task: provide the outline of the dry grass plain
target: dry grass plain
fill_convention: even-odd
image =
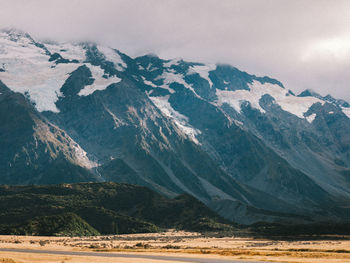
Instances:
[[[147,254],[194,257],[233,259],[261,261],[281,262],[324,263],[346,262],[350,263],[350,237],[344,237],[328,236],[321,240],[305,240],[291,241],[245,238],[233,237],[209,237],[196,233],[171,230],[163,233],[121,235],[88,237],[44,237],[22,236],[0,236],[0,247],[5,248],[77,251],[98,251],[118,253]],[[116,259],[79,256],[70,256],[26,253],[0,252],[0,262],[13,263],[50,262],[54,263],[113,262],[128,263],[132,262],[147,263],[153,263],[172,262],[168,261],[145,259],[138,259],[134,262],[129,258],[120,258]]]

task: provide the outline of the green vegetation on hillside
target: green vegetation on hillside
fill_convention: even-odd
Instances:
[[[185,194],[173,199],[167,198],[144,187],[114,183],[79,183],[70,184],[39,186],[0,186],[0,234],[48,235],[61,235],[77,236],[107,234],[115,234],[156,232],[164,228],[173,228],[203,232],[212,231],[231,230],[233,227],[200,202],[191,196]]]
[[[65,213],[57,215],[49,216],[44,216],[36,217],[21,224],[13,226],[4,226],[0,231],[18,235],[29,235],[52,236],[50,235],[59,236],[86,236],[99,235],[100,233],[77,215],[73,213]]]

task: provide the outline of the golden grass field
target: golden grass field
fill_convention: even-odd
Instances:
[[[121,235],[90,237],[44,237],[22,236],[0,236],[0,248],[15,248],[76,251],[100,251],[118,253],[170,255],[175,256],[216,258],[279,262],[300,262],[321,263],[350,262],[350,237],[336,237],[329,236],[322,240],[287,241],[232,237],[208,237],[195,233],[171,230],[163,233]],[[70,256],[26,253],[0,252],[0,262],[12,263],[47,262],[64,263],[101,262],[113,262],[128,263],[133,262],[148,263],[155,262],[159,263],[172,261],[141,259],[133,261],[129,258],[102,258],[83,256]]]

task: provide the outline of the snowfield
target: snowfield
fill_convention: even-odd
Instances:
[[[59,112],[56,106],[57,99],[63,96],[60,90],[63,85],[72,72],[76,70],[86,60],[85,51],[82,45],[66,43],[46,43],[44,48],[39,46],[27,35],[21,32],[9,32],[0,31],[0,55],[1,67],[4,71],[0,71],[0,78],[2,82],[12,90],[23,94],[28,97],[35,105],[36,109],[40,112],[46,111]],[[103,90],[113,83],[117,83],[122,80],[115,76],[104,78],[104,72],[100,67],[94,66],[89,63],[84,63],[90,70],[94,80],[93,84],[87,86],[79,92],[79,96],[87,96],[98,90]],[[103,47],[98,47],[101,51],[110,61],[114,63],[117,69],[122,70],[127,66],[116,52],[112,49]],[[63,63],[57,64],[53,61],[49,62],[50,56],[46,51],[48,50],[51,54],[58,53],[65,59],[80,61],[78,63]]]
[[[85,51],[82,45],[78,44],[66,43],[44,43],[46,48],[53,54],[56,53],[60,54],[64,59],[72,60],[76,60],[82,63],[86,60]]]
[[[226,103],[233,107],[237,112],[241,113],[241,102],[248,101],[253,108],[257,109],[263,113],[266,111],[260,106],[259,101],[263,95],[267,94],[273,97],[275,101],[283,110],[291,113],[295,115],[300,118],[305,118],[304,115],[309,109],[313,104],[318,103],[324,104],[325,102],[317,98],[311,97],[298,97],[288,93],[288,91],[278,85],[269,83],[265,83],[263,84],[258,81],[254,80],[252,84],[248,84],[250,90],[234,90],[236,91],[221,90],[217,89],[216,92],[218,99],[216,103],[220,106]]]
[[[34,102],[38,111],[48,111],[59,112],[55,104],[61,94],[60,89],[68,77],[70,72],[74,71],[80,65],[76,64],[57,64],[48,61],[49,57],[45,52],[45,50],[35,45],[32,40],[24,36],[18,36],[18,40],[14,41],[6,33],[2,32],[0,34],[0,60],[3,64],[6,72],[0,72],[0,78],[4,83],[7,86],[14,91],[26,94],[30,97],[30,100]]]

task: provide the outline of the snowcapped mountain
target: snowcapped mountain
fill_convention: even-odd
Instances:
[[[225,217],[240,223],[250,223],[260,221],[295,221],[302,222],[349,219],[350,179],[350,105],[345,101],[306,90],[297,96],[275,79],[251,75],[228,65],[215,65],[187,62],[180,59],[164,60],[152,55],[132,58],[115,49],[91,43],[55,43],[37,42],[27,34],[16,30],[2,30],[0,34],[0,161],[1,172],[0,182],[10,184],[91,181],[110,181],[134,183],[147,186],[169,196],[174,196],[185,191],[191,194]]]

